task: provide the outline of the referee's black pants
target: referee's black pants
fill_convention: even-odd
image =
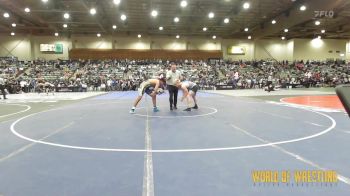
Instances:
[[[177,87],[172,85],[168,85],[169,97],[170,107],[175,106],[176,108],[177,104],[178,89]]]
[[[4,99],[6,99],[5,85],[4,87],[4,85],[0,85],[0,89]]]

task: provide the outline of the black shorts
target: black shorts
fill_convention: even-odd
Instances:
[[[194,92],[194,94],[196,94],[199,88],[199,87],[200,86],[196,85],[194,86],[190,89],[188,90]]]

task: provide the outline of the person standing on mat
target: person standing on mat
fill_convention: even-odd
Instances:
[[[183,97],[181,98],[181,102],[182,101],[186,99],[187,107],[184,111],[191,111],[191,109],[198,109],[197,101],[196,96],[197,90],[198,92],[199,86],[195,83],[190,81],[186,81],[180,82],[178,79],[176,82],[176,86],[181,90],[183,91]],[[192,106],[192,103],[194,103],[194,106]]]
[[[2,72],[0,72],[0,90],[2,94],[4,99],[8,99],[6,98],[5,85],[5,80],[6,79],[2,78],[1,74],[2,76]]]
[[[141,83],[139,88],[138,91],[138,96],[134,102],[134,103],[130,111],[131,114],[135,113],[136,108],[145,93],[149,95],[152,99],[153,107],[153,112],[157,112],[160,110],[157,108],[156,101],[156,95],[162,94],[164,91],[163,89],[165,88],[166,82],[163,76],[163,74],[161,74],[158,78],[154,79],[149,79]]]
[[[176,70],[176,65],[175,63],[171,63],[170,65],[170,69],[166,74],[166,81],[169,93],[170,110],[177,109],[177,103],[178,89],[176,86],[176,82],[177,80],[181,80],[181,75],[180,71]]]

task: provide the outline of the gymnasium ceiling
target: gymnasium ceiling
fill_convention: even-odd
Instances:
[[[135,36],[139,34],[153,36],[163,35],[170,36],[201,36],[210,38],[214,35],[218,38],[247,38],[251,35],[253,39],[262,38],[286,37],[286,39],[299,38],[311,38],[321,35],[325,38],[350,38],[350,0],[223,0],[187,0],[188,5],[184,7],[179,6],[182,0],[121,0],[117,6],[113,0],[49,0],[45,3],[41,0],[0,0],[0,32],[10,35],[11,31],[16,34],[53,35],[57,32],[61,35],[69,36],[77,34],[82,35],[95,35],[99,33],[103,36],[124,34]],[[325,17],[315,18],[315,11],[333,11],[333,18]],[[96,15],[89,14],[91,7],[96,9]],[[154,17],[150,15],[152,10],[158,11],[158,15]],[[242,7],[247,2],[251,5],[247,10]],[[214,13],[214,18],[208,18],[209,11]],[[122,13],[128,18],[123,22],[121,18]],[[64,13],[69,13],[69,20],[63,17]],[[307,6],[305,11],[300,10],[301,5]],[[180,22],[174,23],[174,17],[178,17]],[[224,23],[225,18],[229,18],[229,23]],[[8,13],[9,17],[5,18],[3,13]],[[320,21],[320,25],[315,25],[316,20]],[[25,12],[24,8],[29,8],[30,12]],[[320,33],[323,28],[326,32],[324,34]],[[276,20],[276,24],[272,24],[271,20]],[[67,24],[68,28],[63,28],[63,24]],[[207,27],[207,31],[203,31],[203,27]],[[17,27],[11,27],[14,22]],[[164,30],[158,30],[161,25]],[[243,30],[248,27],[248,31]],[[117,28],[113,29],[114,24]],[[283,31],[287,28],[288,32]]]

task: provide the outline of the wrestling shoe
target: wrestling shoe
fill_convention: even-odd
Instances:
[[[130,114],[134,114],[135,112],[135,108],[131,108],[131,110],[129,112]]]
[[[175,104],[174,109],[177,110],[177,106]]]
[[[159,109],[156,107],[154,107],[153,110],[153,112],[159,112]]]
[[[193,109],[198,109],[198,105],[197,104],[193,107],[191,108]]]
[[[171,112],[173,109],[173,107],[171,105],[170,108]]]
[[[182,110],[185,111],[191,111],[191,108],[186,108],[188,109]]]

